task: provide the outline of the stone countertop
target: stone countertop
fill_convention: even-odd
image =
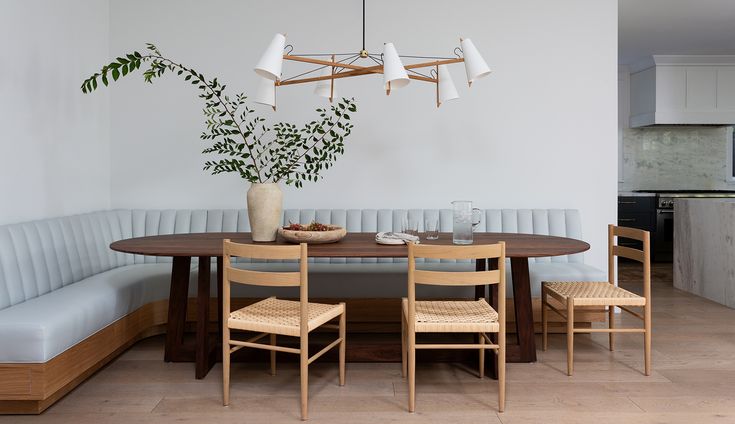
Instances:
[[[735,198],[675,198],[674,200],[675,208],[677,204],[685,204],[689,202],[695,202],[718,203],[735,203]]]
[[[649,192],[636,192],[624,191],[620,191],[619,193],[618,191],[618,196],[623,197],[655,197],[657,193]]]
[[[674,238],[674,287],[701,296],[735,309],[735,198],[709,198],[699,199],[687,198],[675,200]]]

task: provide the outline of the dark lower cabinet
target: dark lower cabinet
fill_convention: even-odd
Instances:
[[[651,251],[655,252],[654,248],[656,228],[656,196],[618,196],[618,226],[630,227],[645,230],[651,232]],[[617,244],[638,249],[642,249],[642,243],[636,240],[624,239],[620,239]]]

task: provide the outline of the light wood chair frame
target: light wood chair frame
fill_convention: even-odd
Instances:
[[[224,239],[223,246],[223,328],[222,334],[223,370],[223,405],[227,406],[229,402],[230,358],[231,354],[244,347],[270,350],[270,371],[273,376],[276,372],[276,351],[300,355],[301,419],[305,421],[308,417],[308,365],[339,344],[339,385],[343,386],[345,382],[346,316],[345,304],[341,302],[342,312],[339,316],[339,324],[322,324],[316,328],[338,329],[339,337],[315,354],[309,357],[308,278],[308,263],[307,244],[288,246],[277,246],[240,244]],[[294,348],[276,345],[276,334],[263,332],[244,341],[232,339],[228,322],[231,312],[230,283],[249,285],[280,287],[292,287],[299,286],[300,318],[300,348]],[[231,264],[231,257],[239,257],[257,259],[299,260],[299,272],[264,272],[233,268]],[[269,344],[255,343],[266,336],[270,336]]]
[[[402,309],[402,377],[408,377],[409,393],[409,412],[415,412],[415,379],[416,361],[415,357],[417,349],[479,349],[479,377],[484,378],[485,350],[495,350],[497,360],[498,394],[498,411],[503,412],[505,408],[506,316],[505,242],[490,245],[462,246],[452,246],[408,245],[408,276],[407,317]],[[498,327],[496,344],[484,331],[478,334],[479,343],[473,344],[416,344],[416,284],[452,286],[498,285]],[[449,272],[416,270],[416,257],[436,259],[497,259],[499,269],[486,271]],[[450,330],[441,332],[467,332]],[[428,333],[440,331],[420,331]]]
[[[644,337],[644,374],[648,377],[651,373],[651,336],[652,330],[651,307],[650,232],[638,229],[608,225],[608,283],[615,286],[615,257],[621,257],[640,262],[643,267],[643,292],[644,304],[635,306],[617,304],[614,298],[597,301],[584,298],[584,306],[597,306],[605,308],[597,312],[608,312],[608,328],[574,328],[574,315],[575,301],[573,297],[565,298],[559,297],[544,284],[542,284],[542,327],[543,336],[542,344],[544,352],[548,346],[548,310],[552,311],[563,318],[566,322],[567,346],[567,375],[572,376],[574,365],[573,357],[574,343],[574,333],[594,333],[605,332],[609,333],[609,350],[614,351],[615,333],[642,333]],[[643,328],[615,328],[615,310],[615,306],[643,321]],[[642,243],[642,250],[616,244],[616,238],[624,238],[636,240]],[[550,296],[560,303],[562,307],[566,306],[566,311],[561,310],[549,302]],[[630,308],[643,308],[642,313]]]

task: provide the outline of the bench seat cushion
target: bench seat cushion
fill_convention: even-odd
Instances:
[[[147,303],[168,298],[171,264],[132,264],[100,273],[6,309],[0,310],[0,363],[41,363],[49,360],[98,331]]]

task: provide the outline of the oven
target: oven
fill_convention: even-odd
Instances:
[[[656,221],[653,244],[653,256],[657,262],[669,262],[673,261],[674,225],[674,199],[669,197],[664,197],[660,193],[657,199],[656,217]]]

